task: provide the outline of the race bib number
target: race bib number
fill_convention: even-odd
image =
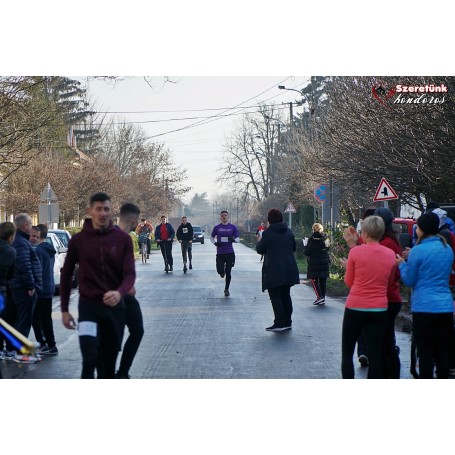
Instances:
[[[79,336],[89,336],[96,337],[97,335],[97,323],[92,321],[82,321],[78,323],[77,331]]]
[[[228,237],[221,237],[220,241],[224,243],[228,242]]]

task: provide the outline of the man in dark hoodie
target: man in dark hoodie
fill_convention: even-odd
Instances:
[[[191,224],[187,222],[187,217],[183,215],[181,225],[178,227],[176,235],[179,242],[180,242],[181,246],[183,262],[183,272],[186,273],[187,271],[187,258],[189,261],[189,269],[192,269],[192,248],[193,232],[193,228]]]
[[[83,361],[81,379],[93,379],[96,369],[98,378],[109,379],[115,378],[115,370],[116,360],[121,347],[125,322],[125,305],[122,298],[134,287],[135,275],[133,245],[130,236],[112,224],[112,210],[110,198],[106,193],[97,193],[91,197],[88,213],[92,218],[85,220],[82,231],[71,238],[61,277],[60,285],[62,320],[64,326],[69,329],[76,329],[76,324],[69,310],[69,301],[73,273],[76,263],[79,263],[79,280],[78,331],[80,347]]]
[[[39,224],[35,227],[39,230],[39,235],[35,251],[42,267],[42,287],[37,294],[37,300],[33,315],[32,324],[36,340],[41,345],[37,352],[41,355],[57,355],[58,351],[55,340],[52,318],[52,298],[55,293],[54,271],[54,267],[56,251],[53,245],[46,241],[48,230],[47,226],[43,224]]]
[[[15,217],[16,235],[12,245],[16,251],[15,272],[8,285],[11,292],[12,300],[16,314],[16,320],[13,327],[28,338],[31,329],[33,313],[37,297],[37,292],[41,289],[42,283],[42,268],[34,250],[30,244],[29,239],[32,227],[32,219],[27,213],[20,213]],[[20,363],[35,363],[40,359],[34,356],[17,354],[12,347],[7,345],[7,350],[5,358]]]
[[[264,255],[264,260],[262,270],[262,291],[268,290],[274,313],[275,318],[272,326],[266,328],[267,331],[278,332],[286,331],[292,329],[292,322],[291,318],[293,310],[292,301],[290,294],[290,288],[294,285],[300,283],[298,268],[294,254],[296,250],[296,244],[294,236],[292,232],[283,221],[283,215],[278,209],[271,209],[268,214],[269,227],[263,232],[261,240],[256,244],[256,250],[258,254]]]

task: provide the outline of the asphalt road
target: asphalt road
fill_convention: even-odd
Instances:
[[[178,378],[243,379],[282,378],[340,379],[341,327],[344,308],[343,300],[327,298],[324,306],[313,306],[314,293],[311,287],[303,284],[294,286],[291,293],[294,306],[292,331],[279,334],[266,332],[265,328],[273,323],[273,314],[268,294],[261,292],[261,263],[256,252],[241,244],[235,244],[236,258],[229,298],[224,296],[224,281],[215,272],[215,247],[207,240],[204,245],[198,244],[193,245],[193,269],[183,274],[179,243],[173,243],[174,271],[166,275],[160,251],[153,250],[148,263],[136,262],[137,275],[136,288],[144,318],[145,334],[130,373],[133,379],[169,379]],[[4,378],[49,379],[80,378],[81,359],[76,332],[64,328],[61,323],[57,296],[54,300],[53,320],[59,351],[57,356],[44,358],[40,363],[33,365],[21,365],[5,361],[0,362]],[[397,343],[401,346],[402,378],[409,378],[409,355],[410,337],[408,333],[397,332]],[[77,316],[77,289],[72,296],[70,307],[73,316]],[[366,370],[356,363],[356,378],[365,378]]]

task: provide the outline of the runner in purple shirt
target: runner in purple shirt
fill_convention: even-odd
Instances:
[[[229,215],[227,211],[222,211],[220,214],[221,223],[215,226],[211,235],[211,242],[217,247],[216,264],[217,272],[222,278],[226,277],[224,295],[229,296],[229,288],[231,280],[231,270],[235,263],[235,255],[232,243],[235,242],[240,243],[238,228],[229,222]]]

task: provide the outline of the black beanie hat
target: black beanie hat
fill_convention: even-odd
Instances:
[[[435,213],[429,212],[421,215],[417,220],[417,224],[422,231],[426,234],[433,235],[437,235],[439,228],[439,218]]]
[[[283,222],[283,216],[281,212],[277,209],[271,209],[268,213],[268,222],[271,224],[278,222]],[[438,220],[438,224],[439,226],[439,222]]]
[[[431,211],[437,208],[440,208],[440,206],[437,202],[433,201],[429,201],[426,208],[426,211]]]

